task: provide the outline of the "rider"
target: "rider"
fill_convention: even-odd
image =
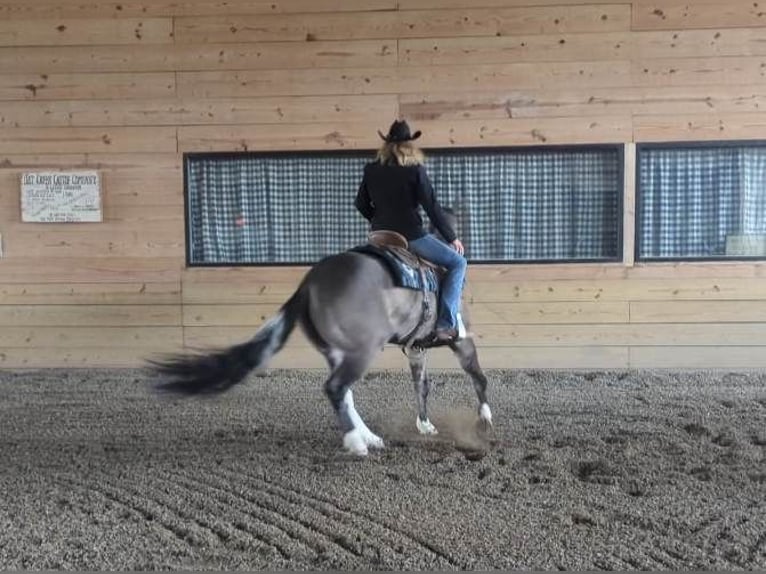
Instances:
[[[448,269],[443,280],[435,336],[438,341],[451,341],[458,337],[458,316],[467,263],[462,242],[457,237],[436,197],[423,163],[424,155],[412,142],[421,136],[421,130],[412,134],[406,121],[393,121],[386,136],[378,132],[384,142],[378,152],[376,161],[366,164],[364,174],[355,202],[356,207],[365,218],[370,221],[372,230],[390,230],[398,232],[408,240],[410,250],[423,258]],[[418,210],[419,205],[423,207],[436,230],[442,235],[446,242],[441,241],[424,230],[423,222]]]

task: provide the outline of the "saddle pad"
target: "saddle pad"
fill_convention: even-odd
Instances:
[[[426,266],[413,265],[399,257],[394,251],[368,243],[354,247],[350,251],[356,252],[376,257],[385,263],[395,282],[396,286],[437,293],[439,285],[437,276],[433,268]]]

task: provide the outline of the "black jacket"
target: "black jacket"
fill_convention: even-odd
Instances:
[[[405,166],[393,165],[384,165],[378,162],[365,165],[363,179],[356,197],[355,205],[361,214],[370,221],[372,230],[393,230],[403,235],[409,240],[415,240],[426,235],[422,220],[417,206],[422,206],[434,226],[450,244],[456,237],[455,232],[446,219],[444,213],[435,196],[434,191],[425,169],[422,165]]]

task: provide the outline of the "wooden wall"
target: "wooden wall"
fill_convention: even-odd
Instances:
[[[401,115],[424,132],[423,147],[593,143],[764,138],[766,127],[766,15],[753,1],[415,0],[0,0],[0,228],[4,254],[0,262],[0,367],[135,366],[150,353],[243,340],[288,297],[305,268],[185,269],[182,156],[185,151],[374,148],[378,143],[376,132]],[[628,146],[624,264],[471,266],[466,297],[485,367],[702,367],[745,368],[766,366],[766,265],[748,263],[632,264],[633,146]],[[103,173],[105,221],[99,224],[21,224],[19,210],[19,173],[37,168],[95,168]],[[323,362],[297,335],[273,365],[318,368]],[[400,352],[388,348],[375,366],[405,368]],[[434,366],[455,367],[447,352],[433,353]]]

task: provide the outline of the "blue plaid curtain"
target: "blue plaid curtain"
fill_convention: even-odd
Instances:
[[[620,251],[620,199],[622,187],[621,154],[617,147],[563,151],[552,150],[518,151],[471,150],[429,153],[426,165],[441,204],[454,208],[458,217],[458,231],[471,261],[604,260],[617,258]],[[353,203],[365,163],[373,159],[370,153],[335,155],[191,155],[187,157],[187,193],[191,264],[312,263],[365,241],[368,224],[355,210]]]
[[[727,254],[727,239],[732,236],[763,235],[766,231],[766,147],[750,146],[736,147],[732,146],[680,148],[663,147],[640,148],[638,156],[639,172],[638,180],[639,206],[639,258],[720,258]]]
[[[621,222],[620,198],[622,187],[621,157],[617,149],[583,151],[545,151],[505,153],[468,152],[429,156],[428,168],[441,203],[455,208],[469,259],[482,261],[581,260],[612,259],[618,257]]]
[[[348,249],[362,242],[367,234],[367,222],[356,213],[353,202],[363,168],[369,156],[261,156],[244,154],[239,156],[188,158],[187,175],[190,239],[190,263],[242,264],[247,263],[313,263],[327,255]]]

